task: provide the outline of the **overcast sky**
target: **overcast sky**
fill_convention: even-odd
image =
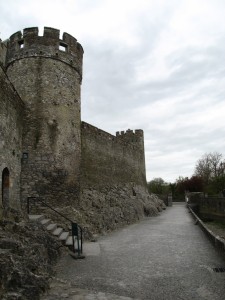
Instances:
[[[37,0],[0,0],[0,37],[3,41],[15,32],[24,28],[38,26],[42,32],[44,26],[56,28],[74,35],[84,48],[84,70],[82,88],[82,120],[113,134],[117,131],[132,129],[143,129],[145,136],[145,149],[147,181],[159,176],[168,182],[173,182],[180,176],[192,176],[197,161],[205,152],[219,152],[225,155],[225,0],[219,0]]]

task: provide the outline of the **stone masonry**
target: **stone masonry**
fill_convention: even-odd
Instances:
[[[0,41],[0,175],[1,188],[0,199],[0,219],[4,218],[7,209],[25,211],[27,197],[33,197],[40,198],[75,220],[79,221],[91,233],[107,231],[135,221],[145,215],[155,214],[162,209],[162,203],[148,194],[146,183],[144,145],[144,135],[142,130],[130,130],[118,132],[112,135],[85,122],[81,122],[81,92],[83,49],[76,39],[67,33],[63,33],[61,40],[59,30],[45,27],[43,36],[39,36],[37,26],[16,32],[5,42]]]

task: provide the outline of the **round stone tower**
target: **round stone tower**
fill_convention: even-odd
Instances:
[[[25,116],[23,127],[23,149],[21,183],[21,189],[23,204],[27,197],[40,197],[44,200],[57,206],[76,203],[79,198],[80,176],[81,146],[80,93],[80,87],[82,79],[82,65],[83,51],[82,47],[75,38],[65,32],[61,40],[59,36],[60,32],[56,29],[45,27],[43,36],[38,36],[38,27],[24,29],[23,33],[17,32],[10,37],[7,47],[6,66],[8,76],[25,104]]]

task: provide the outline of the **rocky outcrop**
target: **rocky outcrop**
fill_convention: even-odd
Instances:
[[[84,189],[81,198],[81,210],[89,224],[89,228],[92,233],[102,233],[114,230],[125,225],[136,222],[145,216],[156,216],[164,208],[164,204],[157,196],[148,194],[148,193],[143,187],[139,186],[134,187],[130,185],[120,186],[116,185],[116,186],[105,187],[100,190],[92,189]]]
[[[77,207],[65,206],[56,210],[65,215],[72,220],[76,221],[79,225],[83,227],[85,239],[92,239],[93,235],[98,234],[104,234],[122,227],[123,226],[134,223],[146,216],[155,216],[159,214],[159,212],[166,208],[163,201],[153,194],[149,194],[148,191],[141,186],[135,186],[127,184],[128,185],[121,185],[107,186],[100,188],[86,188],[82,190],[80,202]],[[53,213],[45,209],[45,214],[53,220],[59,225],[65,228],[66,221]],[[70,223],[67,224],[69,230]]]
[[[17,216],[9,221],[1,222],[0,227],[0,299],[9,300],[38,300],[40,295],[48,288],[48,280],[53,272],[53,266],[60,254],[63,245],[47,232],[42,225],[21,220],[20,216]],[[153,194],[150,195],[143,187],[127,185],[122,186],[117,185],[113,186],[106,186],[100,189],[91,188],[87,189],[83,189],[79,205],[76,209],[70,206],[59,208],[56,209],[78,223],[84,228],[85,239],[92,239],[97,234],[104,234],[129,224],[134,223],[146,216],[155,216],[165,208],[163,201]],[[56,214],[49,211],[49,215],[60,225],[65,228],[70,226],[70,221],[66,224],[65,220],[60,219],[56,220]],[[44,212],[48,213],[46,207]]]
[[[61,243],[51,236],[42,227],[42,226],[36,223],[23,222],[17,223],[10,221],[6,221],[0,223],[0,299],[9,300],[31,300],[29,299],[38,300],[40,295],[48,288],[48,280],[53,271],[52,265],[53,266],[60,254]]]

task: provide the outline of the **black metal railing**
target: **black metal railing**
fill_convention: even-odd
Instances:
[[[37,203],[38,202],[56,213],[66,220],[70,222],[71,226],[71,231],[73,246],[72,250],[74,253],[77,252],[79,257],[83,252],[83,232],[82,227],[78,225],[78,224],[67,217],[58,211],[41,199],[36,197],[27,197],[27,213],[30,214],[31,208],[31,204]],[[77,248],[76,250],[75,244],[75,240],[77,240]]]

